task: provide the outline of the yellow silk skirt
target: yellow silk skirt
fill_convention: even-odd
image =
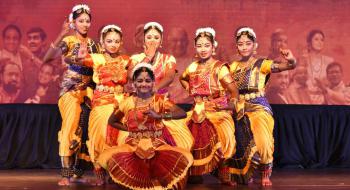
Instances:
[[[86,90],[78,90],[74,91],[70,91],[64,94],[59,98],[58,105],[59,109],[62,119],[62,124],[61,129],[58,133],[59,149],[59,156],[71,156],[74,152],[68,148],[73,140],[80,141],[81,138],[75,134],[79,124],[81,109],[80,105],[84,100],[84,96],[86,96]]]

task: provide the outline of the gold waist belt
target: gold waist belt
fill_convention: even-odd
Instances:
[[[112,87],[110,86],[101,85],[97,85],[95,90],[102,92],[117,93],[122,93],[123,91],[123,87],[119,86]]]
[[[247,101],[260,97],[264,97],[265,96],[265,92],[263,91],[259,92],[256,92],[244,94],[240,94],[239,97],[239,99],[243,99]]]
[[[150,131],[136,132],[129,132],[129,136],[133,138],[139,138],[137,139],[146,138],[156,138],[162,136],[162,130],[158,130],[154,131]]]

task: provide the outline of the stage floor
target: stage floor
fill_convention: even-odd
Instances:
[[[219,190],[231,189],[242,190],[253,189],[290,190],[301,190],[318,189],[327,190],[350,189],[350,169],[315,169],[311,170],[297,169],[276,169],[273,173],[272,180],[274,184],[273,187],[267,188],[261,188],[257,183],[249,186],[240,185],[235,188],[220,185],[214,177],[210,176],[205,176],[204,180],[204,184],[188,185],[186,189],[191,190]],[[116,189],[116,186],[112,184],[101,187],[97,187],[81,184],[74,184],[68,188],[69,187],[58,187],[56,184],[59,179],[59,170],[45,169],[30,169],[26,170],[0,170],[0,190],[18,190],[16,189],[30,190],[42,189],[47,190],[64,189],[85,190],[97,190],[102,189],[107,190]],[[90,179],[94,178],[93,175],[90,171],[86,176]]]

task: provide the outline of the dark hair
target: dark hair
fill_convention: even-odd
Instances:
[[[15,30],[19,35],[20,40],[22,38],[22,34],[20,29],[17,25],[11,24],[9,25],[8,25],[4,28],[2,33],[2,37],[5,38],[6,32],[11,29]]]
[[[326,73],[328,73],[331,68],[335,67],[339,67],[341,71],[342,72],[343,72],[342,65],[340,63],[336,62],[332,62],[329,64],[328,65],[326,68]]]
[[[237,35],[237,33],[240,29],[248,27],[246,26],[240,26],[242,27],[238,27],[235,31],[235,33],[234,33],[236,38],[236,42],[240,39],[242,35],[246,35],[248,38],[254,42],[256,42],[256,38],[250,33],[248,31],[244,31]]]
[[[196,36],[194,40],[195,40],[195,44],[196,44],[199,38],[202,37],[206,37],[212,44],[214,47],[214,37],[211,33],[207,32],[202,32],[200,33]]]
[[[157,27],[153,25],[150,25],[148,28],[144,29],[144,35],[145,37],[146,33],[152,29],[154,29],[158,31],[161,35],[162,37],[163,34],[161,30]]]
[[[121,38],[123,38],[123,34],[118,30],[117,30],[114,28],[109,28],[108,30],[102,33],[102,40],[104,40],[108,33],[113,32],[115,32],[120,35]]]
[[[155,81],[155,77],[154,74],[152,70],[146,67],[141,67],[137,69],[133,74],[133,81],[135,81],[138,76],[143,72],[147,72],[150,77],[152,80],[153,81]]]
[[[8,59],[6,59],[1,61],[0,62],[0,74],[3,74],[7,65],[13,65],[17,66],[20,71],[22,70],[20,69],[19,65]]]
[[[312,38],[317,34],[321,34],[324,40],[325,36],[324,34],[321,30],[317,29],[313,29],[315,30],[312,30],[308,33],[307,38],[307,42],[310,46],[312,42]]]
[[[27,35],[28,35],[32,33],[39,33],[41,38],[43,41],[45,40],[47,36],[44,30],[40,27],[34,27],[32,28],[27,31]]]
[[[77,10],[73,12],[72,11],[73,18],[74,20],[80,16],[81,14],[86,13],[89,17],[91,21],[92,19],[90,11],[87,10],[83,8],[81,8]]]

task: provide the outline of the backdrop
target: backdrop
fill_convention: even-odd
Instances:
[[[272,103],[307,104],[350,104],[347,95],[350,67],[348,63],[350,38],[347,34],[350,24],[350,1],[344,0],[239,0],[234,1],[224,0],[153,0],[143,1],[131,0],[125,1],[113,0],[95,1],[91,0],[83,1],[73,1],[63,0],[59,1],[43,0],[1,0],[0,5],[0,30],[4,29],[8,24],[16,24],[20,29],[22,33],[21,45],[28,46],[26,32],[33,27],[40,27],[47,33],[46,48],[54,40],[60,31],[63,22],[75,4],[84,3],[90,5],[92,16],[92,24],[89,36],[98,40],[98,30],[106,24],[112,23],[121,26],[124,33],[124,39],[123,52],[129,55],[142,51],[137,45],[135,35],[137,26],[150,21],[156,21],[162,24],[165,29],[162,52],[173,54],[177,58],[180,71],[189,64],[194,54],[193,42],[195,30],[199,27],[208,26],[212,27],[216,30],[219,46],[217,58],[229,62],[238,58],[234,43],[234,32],[236,28],[243,25],[252,27],[257,33],[259,46],[258,51],[259,55],[273,58],[273,44],[279,43],[283,48],[290,48],[298,59],[299,63],[299,69],[272,77],[269,87],[273,93],[269,98]],[[307,37],[310,31],[316,29],[323,32],[323,43],[317,52],[311,51],[307,41]],[[335,61],[342,67],[339,74],[332,78],[327,77],[326,66]],[[322,78],[323,89],[322,91],[313,79],[318,77]],[[58,92],[55,92],[54,98],[43,103],[56,103]],[[23,76],[32,75],[35,79],[38,72],[28,71]],[[4,33],[0,41],[2,51],[4,47]],[[173,32],[179,28],[186,32],[187,36],[179,32]],[[32,97],[26,97],[16,102],[23,102]],[[59,76],[52,79],[59,84]],[[299,97],[301,93],[309,98]],[[0,103],[7,103],[0,99]],[[328,95],[324,89],[329,90]],[[181,44],[176,46],[176,42]],[[58,71],[57,75],[62,75]]]

